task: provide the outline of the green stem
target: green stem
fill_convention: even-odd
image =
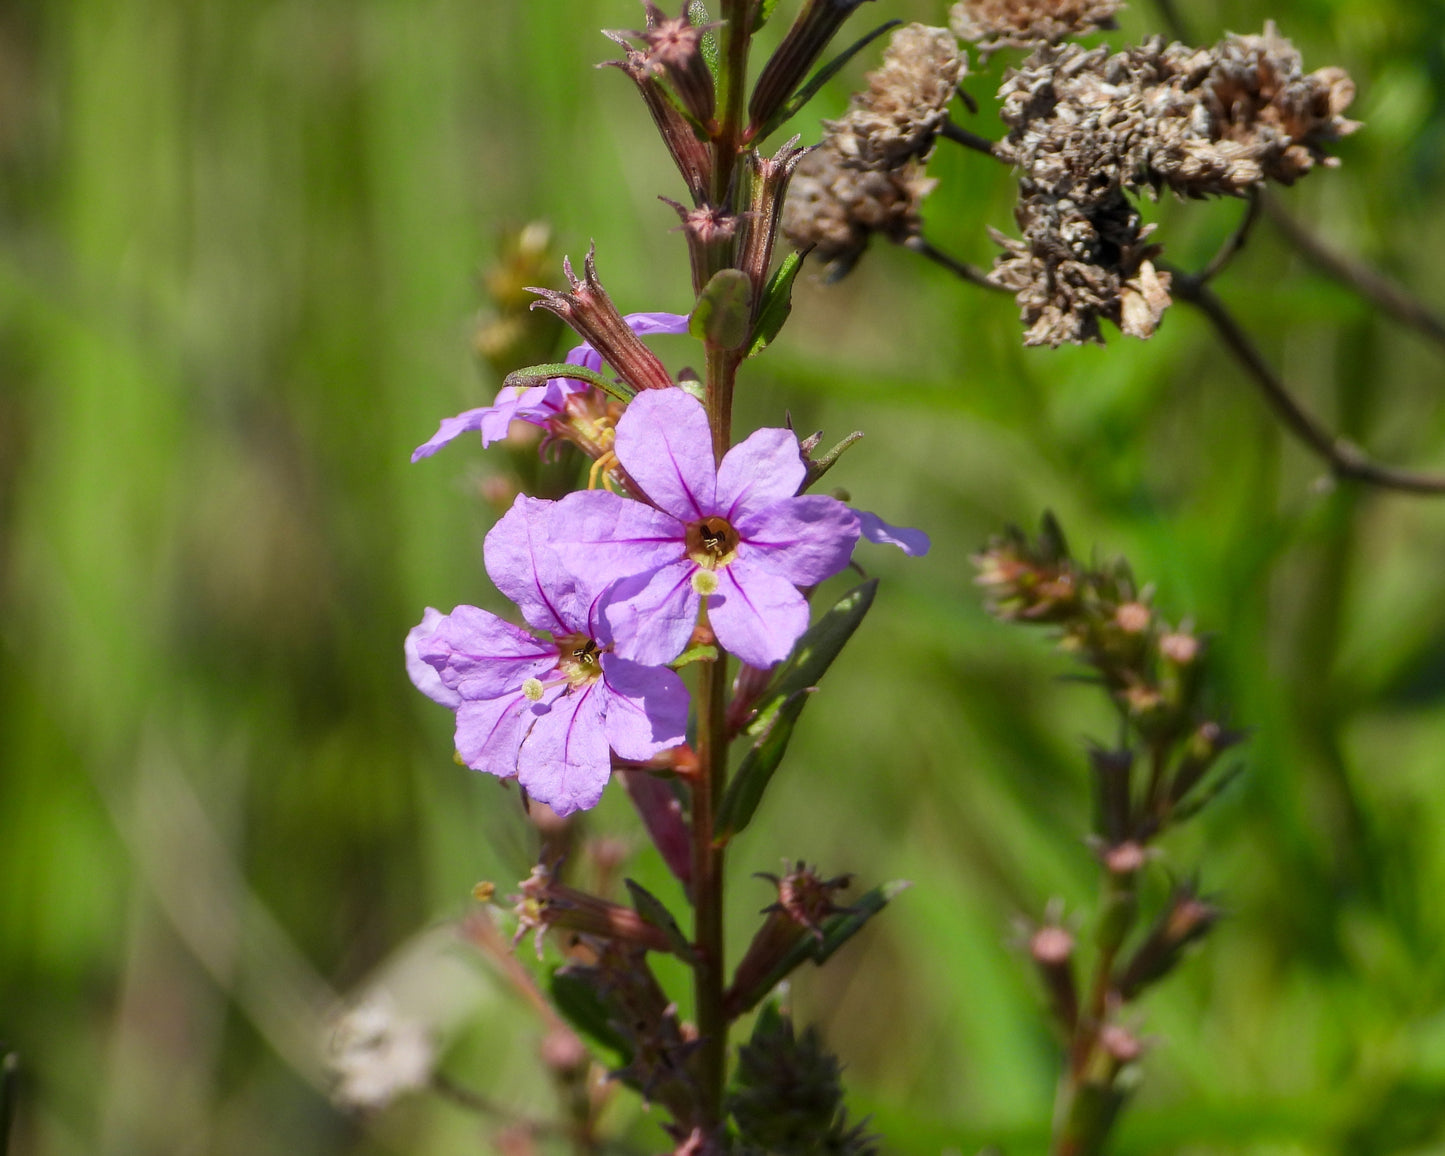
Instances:
[[[720,80],[722,87],[722,111],[718,133],[714,141],[714,164],[711,194],[713,205],[723,205],[728,197],[745,126],[744,122],[748,53],[752,32],[752,17],[755,0],[724,0],[722,7],[725,43]]]

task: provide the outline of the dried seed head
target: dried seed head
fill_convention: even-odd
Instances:
[[[875,232],[900,243],[918,234],[921,224],[921,201],[938,183],[924,175],[921,163],[913,162],[885,171],[852,168],[842,163],[837,153],[825,146],[804,157],[793,178],[783,213],[783,230],[789,241],[799,250],[813,245],[834,281],[851,270]]]
[[[1120,0],[963,0],[950,10],[950,25],[959,38],[975,43],[983,61],[1000,48],[1053,44],[1068,38],[1115,27],[1114,15],[1122,5]]]
[[[888,168],[917,157],[925,157],[931,150],[967,67],[966,56],[960,51],[955,37],[947,30],[914,23],[894,31],[884,55],[882,67],[866,75],[868,89],[853,96],[848,112],[840,120],[824,122],[829,134],[825,144],[831,144],[847,162],[865,167]]]
[[[824,142],[798,164],[783,213],[783,231],[798,249],[814,245],[834,280],[850,270],[875,232],[899,244],[917,235],[921,226],[920,203],[936,184],[923,171],[966,68],[966,60],[949,31],[913,23],[894,32],[880,69],[867,75],[868,89],[855,95],[847,113],[839,120],[826,122]]]
[[[1265,179],[1291,183],[1317,164],[1334,164],[1322,147],[1359,127],[1339,115],[1353,97],[1353,84],[1339,68],[1303,75],[1298,52],[1268,23],[1262,36],[1228,36],[1212,49],[1193,49],[1156,38],[1111,56],[1107,48],[1043,47],[1007,76],[1000,89],[1001,117],[1010,130],[997,152],[1021,170],[1021,200],[1015,214],[1024,236],[1020,242],[996,237],[1005,250],[990,279],[1015,292],[1027,328],[1025,344],[1102,341],[1099,319],[1109,320],[1130,336],[1149,337],[1169,304],[1169,277],[1152,263],[1159,247],[1145,242],[1148,231],[1124,194],[1171,189],[1181,196],[1242,195]]]

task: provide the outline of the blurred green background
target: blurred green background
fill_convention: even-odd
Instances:
[[[682,192],[626,79],[590,66],[614,53],[595,30],[640,22],[630,0],[7,0],[0,15],[0,1035],[23,1064],[14,1150],[31,1155],[489,1151],[498,1125],[421,1096],[365,1121],[332,1108],[320,1060],[332,1001],[384,977],[444,1034],[448,1074],[536,1117],[554,1112],[532,1015],[450,931],[477,880],[522,878],[536,848],[513,794],[451,763],[450,718],[406,682],[400,641],[426,605],[497,604],[479,562],[504,456],[468,440],[415,467],[407,456],[443,416],[489,400],[497,386],[470,349],[487,267],[505,230],[541,218],[574,257],[595,239],[603,279],[624,310],[687,310],[687,259],[662,195]],[[1127,554],[1165,612],[1217,635],[1218,698],[1251,734],[1245,775],[1164,861],[1221,897],[1230,917],[1138,1022],[1154,1043],[1118,1151],[1384,1154],[1445,1150],[1445,504],[1318,485],[1320,466],[1288,441],[1199,318],[1177,305],[1154,340],[1079,350],[1022,350],[1013,303],[955,282],[905,252],[878,247],[842,285],[800,284],[793,324],[740,385],[740,428],[779,423],[868,435],[832,476],[862,505],[934,534],[927,560],[870,555],[885,584],[871,618],[810,709],[784,774],[732,856],[734,945],[770,896],[749,874],[791,858],[915,886],[825,970],[799,976],[792,998],[844,1058],[853,1099],[899,1153],[1042,1150],[1056,1058],[1013,927],[1054,897],[1083,913],[1093,892],[1082,743],[1109,736],[1107,714],[1043,640],[985,617],[967,557],[1004,524],[1055,509],[1080,553]],[[1313,67],[1341,63],[1360,85],[1341,170],[1314,174],[1282,199],[1328,240],[1445,303],[1445,13],[1436,0],[1201,1],[1185,12],[1199,43],[1275,19]],[[1387,461],[1445,468],[1442,353],[1309,270],[1266,222],[1218,285],[1307,404]],[[945,144],[934,161],[927,235],[962,259],[990,261],[983,223],[1011,227],[1009,174]],[[1234,226],[1238,203],[1154,208],[1170,259],[1197,268]],[[637,848],[626,870],[680,903],[615,788],[589,824]],[[797,127],[809,141],[861,80],[861,60],[822,95]],[[881,0],[857,18],[944,21],[944,0]],[[620,1101],[613,1120],[642,1152],[666,1146],[653,1121]],[[972,126],[997,136],[988,105],[1008,53],[966,83],[986,109]],[[1159,11],[1137,0],[1114,43],[1161,29]],[[697,352],[676,338],[657,347],[675,369]]]

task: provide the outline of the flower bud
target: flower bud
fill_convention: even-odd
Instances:
[[[809,150],[799,148],[796,136],[783,145],[771,158],[764,157],[755,150],[748,152],[746,170],[749,187],[749,207],[743,215],[743,225],[737,247],[737,267],[747,274],[752,284],[754,308],[760,308],[768,281],[770,263],[789,182],[799,163]]]
[[[598,280],[595,265],[595,245],[589,249],[584,265],[584,276],[578,279],[569,260],[564,260],[564,269],[571,287],[570,293],[540,287],[531,289],[540,298],[531,305],[554,313],[570,326],[635,390],[670,388],[671,377],[660,361],[628,325]]]
[[[603,66],[617,67],[633,80],[667,148],[696,203],[701,204],[706,198],[713,169],[712,157],[708,145],[700,139],[687,118],[668,96],[656,78],[647,60],[647,55],[628,44],[624,34],[607,31],[607,36],[622,46],[626,54],[623,59],[604,62]]]
[[[1075,943],[1073,935],[1061,926],[1048,924],[1034,932],[1029,941],[1029,952],[1047,991],[1054,1016],[1065,1036],[1071,1035],[1074,1030],[1078,1014],[1078,994],[1073,969],[1073,958]]]
[[[688,0],[684,0],[682,12],[677,18],[667,18],[652,0],[647,0],[647,30],[633,34],[646,43],[645,64],[657,75],[665,75],[683,107],[692,118],[705,128],[713,120],[715,108],[715,87],[713,77],[701,52],[703,34],[717,25],[695,26],[691,20]]]
[[[1159,980],[1176,966],[1187,946],[1207,934],[1222,913],[1216,905],[1196,895],[1192,887],[1185,886],[1177,890],[1169,905],[1121,973],[1116,986],[1123,999],[1132,999],[1148,986]]]

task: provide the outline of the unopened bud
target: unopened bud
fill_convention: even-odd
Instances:
[[[1197,896],[1190,887],[1181,887],[1175,894],[1170,904],[1122,972],[1116,986],[1121,996],[1127,1000],[1165,976],[1177,965],[1188,945],[1201,938],[1210,930],[1221,914],[1217,906]]]
[[[1144,1049],[1143,1044],[1139,1037],[1122,1026],[1115,1024],[1107,1024],[1099,1032],[1099,1044],[1109,1057],[1121,1065],[1135,1061],[1142,1055]]]
[[[1078,998],[1072,962],[1075,945],[1074,938],[1065,928],[1055,925],[1046,925],[1035,931],[1029,941],[1029,951],[1047,991],[1052,1011],[1066,1037],[1072,1034],[1078,1017]]]
[[[682,105],[693,119],[705,127],[712,121],[715,107],[715,88],[712,74],[701,52],[702,36],[715,25],[697,26],[691,22],[689,3],[685,0],[680,16],[668,19],[652,0],[646,0],[648,29],[635,35],[646,43],[645,63],[656,75],[665,75]]]
[[[801,85],[814,64],[826,49],[843,23],[866,0],[809,0],[781,43],[766,63],[756,83],[748,106],[752,130],[757,131],[767,127]]]
[[[1193,663],[1200,653],[1200,640],[1195,636],[1186,632],[1170,632],[1159,638],[1159,649],[1162,656],[1167,660],[1179,666],[1185,666]]]
[[[1132,601],[1119,605],[1115,612],[1114,620],[1119,629],[1128,634],[1138,634],[1147,630],[1151,622],[1152,616],[1150,609],[1140,602]]]

